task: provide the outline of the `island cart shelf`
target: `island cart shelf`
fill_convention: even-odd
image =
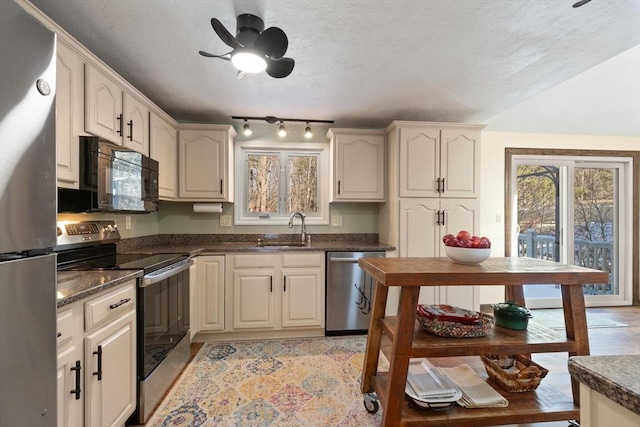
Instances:
[[[447,258],[361,258],[358,264],[377,282],[364,361],[361,390],[367,396],[374,391],[384,410],[382,416],[382,426],[485,426],[579,419],[579,385],[572,379],[572,399],[542,383],[535,392],[509,393],[490,380],[486,380],[510,402],[507,408],[468,409],[457,407],[444,411],[421,410],[411,407],[404,398],[409,359],[419,357],[475,356],[492,354],[517,353],[568,352],[569,356],[589,354],[589,347],[582,285],[589,283],[605,283],[609,280],[606,272],[530,258],[490,258],[480,265],[455,264]],[[485,338],[443,338],[422,331],[415,320],[420,286],[462,286],[471,285],[505,285],[507,299],[525,306],[523,285],[557,284],[561,286],[566,335],[562,335],[531,322],[527,330],[517,331],[496,326]],[[397,316],[385,317],[388,289],[392,286],[400,286],[400,293]],[[389,361],[389,372],[377,372],[380,349]],[[383,334],[391,344],[382,346]]]

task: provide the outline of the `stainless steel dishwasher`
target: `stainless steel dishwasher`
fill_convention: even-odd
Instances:
[[[385,251],[377,252],[327,252],[326,322],[325,335],[367,334],[369,324],[370,312],[372,308],[375,284],[372,278],[361,270],[358,264],[359,258],[370,257],[385,257]]]

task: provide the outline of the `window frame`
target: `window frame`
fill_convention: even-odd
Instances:
[[[317,201],[318,211],[313,213],[304,213],[306,225],[329,225],[328,173],[329,167],[329,148],[327,143],[304,142],[244,141],[236,142],[234,158],[235,168],[235,188],[234,225],[288,225],[290,214],[278,214],[267,217],[261,217],[256,213],[250,213],[246,211],[248,194],[247,194],[249,174],[247,158],[248,154],[277,154],[286,159],[290,155],[302,155],[306,154],[317,155],[318,159],[317,170],[317,189],[318,197]],[[285,170],[281,175],[280,181],[284,186],[288,186],[288,177]],[[281,164],[281,168],[288,168],[286,164]],[[283,205],[284,201],[280,199],[279,206]],[[280,195],[285,191],[281,189]]]

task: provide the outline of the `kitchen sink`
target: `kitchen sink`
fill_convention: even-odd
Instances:
[[[258,241],[257,246],[260,247],[305,247],[306,245],[305,243],[299,242],[289,242],[269,241]]]

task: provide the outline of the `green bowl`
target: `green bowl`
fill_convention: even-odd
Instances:
[[[492,304],[496,325],[510,329],[517,330],[523,330],[527,329],[529,318],[533,317],[528,309],[517,304],[515,302],[507,301],[507,302],[495,304]]]

